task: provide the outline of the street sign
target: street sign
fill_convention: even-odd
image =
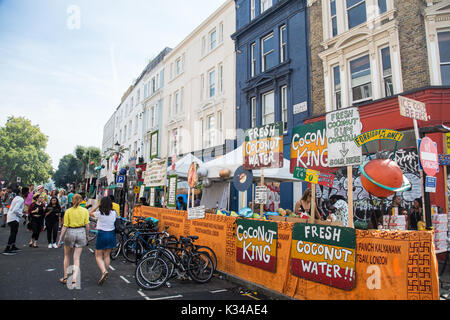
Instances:
[[[296,167],[293,176],[297,179],[310,183],[317,184],[328,187],[333,187],[334,178],[334,174],[323,173],[315,170],[303,168],[304,167]]]
[[[362,164],[362,149],[356,145],[353,139],[361,134],[361,128],[362,126],[360,121],[359,110],[356,108],[348,108],[332,112],[326,115],[326,133],[328,148],[328,159],[329,167],[340,167],[358,165]]]
[[[415,100],[400,96],[398,97],[399,101],[400,114],[405,117],[411,118],[417,120],[428,121],[428,117],[425,103],[420,102]]]
[[[436,143],[435,143],[428,137],[426,137],[421,140],[420,147],[420,161],[422,165],[423,169],[428,176],[435,176],[438,171],[439,164],[438,161],[438,155]]]
[[[118,176],[116,180],[116,183],[119,184],[119,183],[123,184],[125,181],[125,176]]]
[[[199,219],[201,219],[205,218],[205,206],[200,206],[196,207],[192,207],[188,208],[188,220]]]
[[[425,190],[426,192],[435,193],[436,191],[436,185],[437,179],[436,177],[426,176],[425,187],[426,187]]]

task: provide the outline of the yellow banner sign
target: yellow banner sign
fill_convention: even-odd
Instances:
[[[354,142],[359,146],[361,146],[367,143],[375,140],[379,140],[383,139],[396,141],[399,142],[404,138],[404,134],[400,132],[394,130],[386,129],[378,129],[370,131],[361,134],[354,138]]]

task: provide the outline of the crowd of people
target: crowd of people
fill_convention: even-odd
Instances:
[[[115,226],[115,219],[120,216],[120,206],[110,197],[103,197],[98,206],[88,211],[89,208],[83,194],[78,194],[73,191],[59,190],[48,191],[42,186],[38,186],[35,191],[32,184],[27,187],[18,188],[10,187],[0,190],[0,212],[2,212],[2,227],[9,226],[10,234],[3,255],[10,256],[14,255],[21,251],[16,244],[21,219],[31,233],[31,238],[28,244],[30,248],[38,248],[38,241],[41,233],[46,230],[49,249],[57,249],[64,245],[64,273],[59,282],[67,284],[68,278],[68,270],[70,265],[74,266],[72,277],[72,286],[77,282],[80,266],[80,259],[83,247],[87,245],[88,241],[90,218],[97,220],[96,228],[97,232],[95,258],[102,275],[97,283],[101,285],[107,279],[111,250],[116,247]],[[69,263],[73,257],[73,264]],[[58,231],[61,232],[58,240]]]

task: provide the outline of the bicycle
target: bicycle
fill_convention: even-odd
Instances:
[[[179,278],[185,279],[188,277],[198,283],[208,283],[213,276],[214,270],[213,262],[208,253],[204,252],[200,252],[196,250],[193,241],[197,240],[198,236],[190,236],[186,237],[181,237],[177,242],[175,247],[170,247],[161,240],[155,249],[148,252],[138,264],[135,271],[135,277],[139,286],[144,289],[155,289],[161,286],[171,277],[176,274]],[[166,278],[163,283],[158,282],[156,286],[152,278],[154,265],[159,258],[163,260],[169,265],[169,271]]]

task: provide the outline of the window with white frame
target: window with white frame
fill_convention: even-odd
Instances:
[[[202,43],[201,54],[203,57],[206,53],[206,38],[204,35],[202,38]]]
[[[137,98],[136,105],[139,104],[140,100],[140,89],[138,89],[137,94]]]
[[[130,139],[132,134],[132,120],[133,119],[129,120],[128,131],[128,139]]]
[[[251,3],[250,14],[250,19],[253,20],[256,16],[256,0],[251,0],[250,3]]]
[[[184,110],[183,111],[184,107],[184,88],[183,86],[180,90],[180,103],[179,101],[180,112],[183,112]]]
[[[389,47],[385,47],[381,49],[381,53],[382,75],[383,79],[382,83],[384,91],[384,95],[385,97],[392,96],[394,93],[393,83],[392,76],[392,71],[390,53],[390,49]]]
[[[177,90],[174,94],[174,115],[177,115],[179,113],[180,97],[180,92],[178,91]]]
[[[336,0],[330,0],[330,27],[331,33],[333,37],[337,35],[338,33],[338,25],[336,7]]]
[[[131,97],[131,104],[129,112],[130,110],[130,113],[134,105],[134,97]]]
[[[274,34],[272,33],[265,37],[261,40],[262,56],[262,72],[263,72],[272,67],[276,65],[276,61],[275,46]]]
[[[123,140],[125,143],[127,136],[127,125],[124,126],[123,136]]]
[[[283,123],[285,133],[287,130],[287,120],[288,116],[287,99],[287,86],[282,86],[280,92],[281,101],[280,102],[280,108],[281,120]]]
[[[282,63],[286,61],[287,59],[287,47],[286,49],[287,43],[287,30],[286,25],[284,25],[280,27],[280,62]]]
[[[171,146],[171,150],[170,151],[172,155],[177,155],[178,153],[178,146],[177,142],[178,138],[178,129],[176,128],[171,131],[173,132],[169,132],[171,141],[170,146]]]
[[[223,68],[223,64],[221,62],[218,67],[218,89],[219,93],[222,93],[224,88],[223,87],[224,84],[223,79],[223,72],[224,72]]]
[[[204,121],[205,122],[203,118],[200,119],[201,125],[201,144],[200,148],[203,149],[205,144],[205,125]]]
[[[155,105],[151,107],[150,112],[150,128],[153,129],[156,125],[156,113],[157,105]]]
[[[262,121],[262,125],[270,124],[275,122],[275,107],[274,109],[275,104],[275,100],[274,91],[272,91],[262,95],[262,108],[263,114]]]
[[[255,128],[256,126],[257,121],[256,116],[256,97],[252,97],[250,102],[251,116],[251,128]]]
[[[352,102],[355,103],[371,99],[372,95],[371,78],[371,74],[369,54],[350,61],[351,88],[351,92]]]
[[[214,30],[210,32],[208,37],[209,39],[209,50],[211,51],[216,48],[217,42],[217,33],[215,28]]]
[[[377,0],[378,2],[378,8],[379,14],[381,14],[387,11],[387,0]]]
[[[156,89],[156,77],[153,77],[151,81],[151,94],[155,93]]]
[[[203,100],[205,96],[204,92],[205,90],[205,75],[203,74],[201,74],[200,85],[200,96],[201,100]]]
[[[346,0],[347,19],[347,23],[348,29],[351,29],[365,22],[366,22],[367,18],[366,5],[366,1],[364,0]]]
[[[175,63],[175,76],[179,75],[182,71],[182,59],[181,57],[177,59]]]
[[[222,111],[218,111],[217,114],[217,121],[218,131],[220,142],[224,141],[223,140],[223,118]]]
[[[134,129],[134,134],[137,134],[138,128],[138,123],[139,123],[138,119],[138,115],[135,116]]]
[[[341,66],[337,65],[332,68],[333,72],[332,74],[333,76],[333,106],[335,110],[342,108],[341,97],[341,90],[340,71],[340,67]]]
[[[144,99],[146,99],[148,95],[148,83],[144,83]]]
[[[207,148],[210,147],[214,146],[215,140],[215,118],[214,114],[207,116],[206,123],[207,128],[206,126],[207,137],[206,146]]]
[[[267,10],[271,7],[272,7],[272,0],[261,0],[261,14]]]
[[[213,70],[208,73],[208,91],[209,97],[214,97],[215,95],[215,70]]]
[[[438,33],[438,41],[440,61],[441,81],[441,85],[450,85],[450,31],[442,31]]]
[[[250,55],[251,63],[250,61],[251,69],[251,77],[254,77],[256,72],[256,57],[255,53],[256,47],[256,43],[252,43],[250,47]]]

